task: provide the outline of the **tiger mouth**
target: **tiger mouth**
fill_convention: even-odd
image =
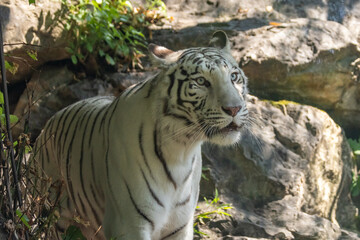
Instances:
[[[232,122],[225,127],[220,130],[221,133],[227,133],[231,132],[240,131],[240,130],[243,126],[243,124],[238,125],[233,122]]]

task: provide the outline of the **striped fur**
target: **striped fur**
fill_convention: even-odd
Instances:
[[[152,56],[162,69],[158,75],[127,90],[117,99],[109,97],[97,97],[81,101],[62,110],[49,120],[36,142],[34,158],[43,170],[44,174],[54,181],[62,181],[65,190],[61,198],[61,218],[58,224],[59,229],[65,229],[72,218],[79,215],[82,220],[82,230],[88,239],[109,239],[114,236],[118,239],[145,240],[176,239],[187,240],[193,238],[193,216],[199,193],[199,183],[201,175],[201,144],[206,141],[224,145],[234,144],[239,140],[241,127],[247,123],[248,113],[245,103],[247,79],[230,54],[229,42],[225,33],[216,31],[211,41],[213,47],[192,48],[176,52],[154,45],[149,47]]]

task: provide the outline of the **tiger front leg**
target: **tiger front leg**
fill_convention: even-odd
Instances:
[[[193,238],[193,221],[191,217],[191,220],[182,228],[176,231],[176,230],[172,233],[171,234],[166,236],[161,239],[164,240],[192,240]]]
[[[152,240],[151,234],[152,230],[152,226],[145,220],[145,221],[139,216],[134,213],[122,214],[117,213],[114,207],[112,207],[112,204],[107,204],[106,207],[105,214],[103,222],[104,231],[106,239],[127,240]]]

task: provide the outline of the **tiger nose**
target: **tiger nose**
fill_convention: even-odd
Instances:
[[[233,117],[235,117],[240,110],[241,110],[241,106],[229,107],[226,106],[225,108],[223,105],[222,109],[225,113]]]

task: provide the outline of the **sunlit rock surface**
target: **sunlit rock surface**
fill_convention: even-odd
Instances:
[[[212,145],[205,145],[203,152],[206,160],[204,165],[209,166],[212,178],[226,203],[232,203],[235,207],[232,212],[233,218],[227,226],[228,236],[242,236],[272,239],[339,239],[348,235],[357,240],[357,236],[340,228],[354,228],[355,209],[350,198],[351,172],[353,168],[350,149],[341,129],[325,112],[315,108],[290,102],[278,102],[260,101],[254,97],[250,99],[249,108],[261,120],[262,124],[253,125],[248,133],[244,135],[238,146],[225,148]],[[213,223],[209,228],[213,227],[215,232],[218,225]]]
[[[47,62],[65,59],[70,56],[65,49],[68,43],[67,37],[59,18],[63,10],[61,5],[61,1],[53,0],[36,0],[34,4],[29,5],[29,1],[17,0],[4,0],[0,2],[0,19],[2,24],[4,40],[5,45],[4,50],[7,55],[5,59],[18,65],[17,71],[15,75],[8,73],[7,80],[11,83],[20,82],[29,79],[29,75],[33,73],[36,68]],[[28,53],[35,55],[37,60],[31,58]]]

